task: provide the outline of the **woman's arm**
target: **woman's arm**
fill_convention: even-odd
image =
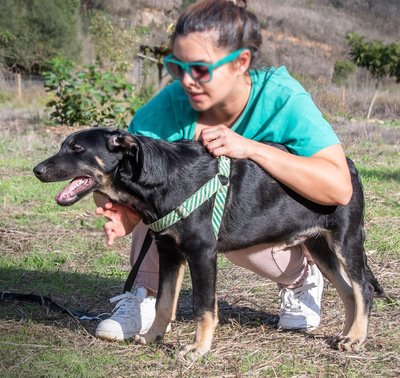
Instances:
[[[268,145],[245,138],[224,126],[203,128],[199,138],[208,150],[215,156],[225,155],[234,158],[246,158],[254,161],[281,182],[304,197],[314,202],[325,205],[345,205],[349,202],[352,195],[352,187],[350,175],[344,152],[339,143],[323,149],[310,157],[304,157],[291,154]]]

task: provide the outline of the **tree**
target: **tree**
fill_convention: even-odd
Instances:
[[[78,12],[81,0],[0,0],[0,64],[11,70],[18,72],[36,74],[42,71],[45,62],[60,54],[68,58],[76,60],[79,56],[81,48],[78,38]]]
[[[374,102],[377,96],[380,82],[385,76],[395,77],[398,84],[400,81],[400,44],[396,41],[388,45],[386,45],[380,40],[369,42],[364,42],[364,37],[354,33],[349,33],[346,37],[347,42],[351,48],[350,53],[350,57],[356,65],[367,69],[376,81],[375,89],[375,93],[370,105],[367,117],[369,119]]]
[[[115,26],[112,17],[101,11],[90,12],[89,19],[90,23],[89,30],[95,50],[95,56],[96,62],[101,68],[115,72],[125,73],[131,69],[134,56],[136,40],[136,31],[132,29],[127,30],[123,30]]]
[[[334,66],[334,70],[332,78],[332,82],[341,85],[342,91],[342,113],[344,113],[345,109],[345,89],[350,75],[352,75],[355,71],[355,67],[353,63],[348,60],[337,60]]]

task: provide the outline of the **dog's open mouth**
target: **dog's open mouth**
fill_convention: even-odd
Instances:
[[[81,176],[83,177],[78,177],[74,179],[60,192],[56,195],[55,199],[58,204],[62,206],[68,206],[74,204],[91,191],[92,187],[93,187],[95,182],[91,176]]]

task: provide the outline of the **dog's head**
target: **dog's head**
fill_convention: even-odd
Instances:
[[[132,134],[122,130],[111,131],[105,128],[94,128],[73,133],[64,141],[58,153],[35,166],[33,170],[37,178],[43,182],[55,182],[72,180],[55,198],[58,204],[64,206],[69,206],[77,202],[83,197],[96,190],[108,194],[117,190],[112,188],[113,178],[117,173],[129,175],[133,178],[140,175],[140,150],[137,138]]]

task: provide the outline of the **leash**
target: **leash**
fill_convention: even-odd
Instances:
[[[58,304],[49,298],[44,296],[32,294],[11,293],[6,291],[7,292],[0,292],[0,303],[12,300],[19,300],[36,303],[49,309],[59,311],[63,313],[66,313],[80,320],[103,320],[111,316],[109,313],[105,313],[96,315],[78,310],[73,310]],[[150,230],[148,230],[145,237],[140,253],[133,267],[128,276],[124,286],[123,293],[131,290],[142,262],[152,243],[152,238],[150,234]]]
[[[218,160],[218,173],[190,197],[174,210],[162,218],[148,225],[149,228],[155,232],[159,232],[173,225],[182,219],[186,218],[195,210],[206,201],[210,199],[214,194],[216,195],[213,208],[212,219],[212,225],[217,241],[226,199],[229,183],[231,159],[225,156],[221,156]],[[221,177],[228,179],[224,185],[221,181]]]
[[[42,306],[46,307],[51,310],[56,310],[67,313],[72,316],[81,320],[103,320],[111,315],[107,313],[97,315],[77,310],[70,309],[58,304],[49,298],[44,296],[37,295],[31,294],[25,294],[5,292],[0,292],[0,303],[16,299],[31,302],[36,303]],[[106,316],[103,318],[100,316]]]
[[[148,230],[142,245],[141,250],[137,259],[128,276],[124,286],[123,293],[124,293],[131,290],[135,281],[140,266],[151,245],[153,239],[152,238],[150,234],[150,230]]]

